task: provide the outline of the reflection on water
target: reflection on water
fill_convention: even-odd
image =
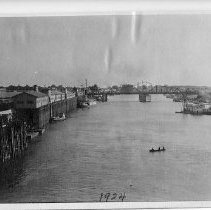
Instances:
[[[211,170],[210,166],[211,156],[210,128],[211,116],[198,116],[175,114],[175,111],[181,110],[181,105],[166,99],[162,96],[152,96],[152,103],[139,103],[137,95],[120,95],[109,97],[108,103],[101,103],[88,109],[74,111],[70,118],[65,121],[51,124],[47,131],[37,142],[32,144],[24,159],[18,163],[18,167],[11,167],[13,171],[8,172],[8,179],[0,182],[8,183],[0,188],[0,202],[95,202],[99,201],[101,193],[113,192],[126,194],[126,201],[143,201],[196,200],[211,200]],[[167,150],[161,153],[148,153],[151,147],[156,148],[160,146],[165,146]]]
[[[24,173],[23,168],[23,159],[19,159],[11,162],[7,162],[9,163],[3,167],[1,167],[0,175],[1,179],[0,180],[0,184],[1,188],[9,188],[13,187],[18,183],[21,178],[23,173]]]

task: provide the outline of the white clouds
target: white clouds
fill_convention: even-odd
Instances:
[[[88,79],[96,83],[100,81],[107,84],[112,81],[112,83],[127,81],[136,82],[142,80],[155,81],[158,83],[207,85],[211,84],[211,77],[210,75],[211,63],[210,55],[211,51],[211,28],[209,27],[211,23],[211,15],[198,15],[152,16],[148,15],[144,16],[140,16],[135,13],[131,16],[58,17],[32,18],[0,18],[0,41],[1,45],[0,60],[1,81],[3,84],[16,83],[34,83],[34,72],[38,72],[39,81],[50,83],[52,82],[76,84],[80,80]]]
[[[134,12],[132,12],[131,21],[131,42],[134,43],[136,42],[136,37],[137,39],[136,34],[136,13]]]
[[[114,41],[115,37],[117,39],[119,31],[119,28],[118,21],[117,17],[114,16],[111,21],[111,36]]]
[[[110,47],[106,47],[105,52],[104,58],[105,66],[106,71],[109,73],[111,69],[112,56],[112,52]]]

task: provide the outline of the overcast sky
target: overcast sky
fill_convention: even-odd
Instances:
[[[96,83],[102,86],[125,83],[134,83],[141,82],[142,80],[151,82],[154,84],[163,84],[206,85],[211,86],[211,15],[135,15],[131,16],[98,16],[66,17],[27,17],[21,18],[0,18],[0,85],[19,84],[23,85],[27,84],[31,85],[35,83],[39,85],[60,84],[74,86],[84,82],[87,77],[89,85]]]

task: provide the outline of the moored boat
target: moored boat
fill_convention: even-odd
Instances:
[[[61,114],[63,115],[59,115],[57,116],[52,118],[53,121],[62,121],[66,119],[66,117],[64,113]]]
[[[95,105],[97,104],[95,100],[89,100],[88,103],[90,106]]]
[[[83,102],[82,104],[82,108],[88,108],[89,106],[88,102]]]

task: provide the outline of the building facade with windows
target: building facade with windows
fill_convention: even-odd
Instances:
[[[11,91],[7,91],[3,89],[1,90],[0,91],[0,111],[8,110],[13,108],[14,104],[13,103],[13,97],[21,93],[16,91],[9,92]]]
[[[50,118],[49,97],[45,94],[38,91],[25,91],[13,97],[14,101],[14,106],[15,112],[18,118],[27,122],[28,125],[32,128],[38,129],[39,128],[44,128],[47,123],[48,125]]]
[[[62,113],[67,114],[73,110],[77,108],[77,98],[74,93],[65,90],[65,92],[61,92],[57,90],[50,90],[46,89],[45,92],[39,92],[37,87],[35,87],[35,90],[25,91],[18,94],[13,97],[14,108],[16,116],[20,119],[26,122],[31,128],[40,129],[45,128],[46,126],[52,118],[57,116]]]

